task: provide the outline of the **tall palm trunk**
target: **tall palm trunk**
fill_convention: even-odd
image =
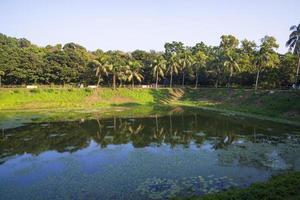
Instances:
[[[132,88],[134,88],[134,78],[132,78]]]
[[[170,79],[170,88],[172,88],[173,74],[173,70],[171,68]]]
[[[156,89],[158,89],[158,72],[156,72]]]
[[[185,82],[185,73],[183,71],[182,78],[182,86],[184,86]]]
[[[198,86],[198,70],[196,70],[196,79],[195,88],[199,87]]]
[[[101,80],[101,76],[99,75],[98,77],[97,86],[98,88]]]
[[[300,54],[299,57],[297,69],[296,73],[295,86],[297,84],[299,79],[298,80],[299,75],[300,65]]]
[[[117,75],[113,74],[113,85],[114,91],[116,88],[116,76]]]
[[[233,75],[233,69],[232,66],[230,69],[230,73],[227,85],[228,89],[230,87],[232,75]]]
[[[256,79],[255,88],[255,92],[258,88],[258,84],[260,72],[260,69],[258,69]]]
[[[1,78],[2,78],[0,74],[0,86],[1,88],[2,86],[2,79]]]

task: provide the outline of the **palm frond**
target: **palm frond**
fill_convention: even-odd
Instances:
[[[286,47],[292,46],[294,42],[295,44],[297,37],[293,37],[289,38],[289,39],[286,43]]]

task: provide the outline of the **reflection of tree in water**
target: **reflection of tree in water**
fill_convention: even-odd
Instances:
[[[162,144],[166,144],[172,147],[179,145],[186,147],[194,143],[199,147],[206,141],[210,141],[215,149],[219,149],[226,148],[240,139],[239,134],[252,134],[246,138],[254,142],[275,141],[280,141],[281,137],[277,137],[272,136],[272,131],[266,129],[258,126],[257,128],[236,121],[232,121],[227,118],[216,118],[215,116],[194,114],[190,115],[183,115],[178,109],[176,114],[172,115],[172,111],[168,116],[158,117],[157,115],[145,118],[103,118],[99,117],[94,120],[84,120],[69,122],[59,122],[35,124],[29,124],[25,126],[17,128],[4,130],[0,135],[0,159],[5,160],[4,158],[12,155],[21,154],[25,152],[36,155],[44,151],[53,150],[60,152],[73,152],[87,147],[93,139],[102,148],[106,148],[110,143],[115,145],[132,143],[133,147],[143,147],[151,145],[159,146]],[[252,137],[253,131],[255,136]]]
[[[300,157],[300,137],[296,135],[286,135],[281,137],[275,136],[257,135],[253,135],[252,139],[245,140],[245,139],[235,142],[223,150],[218,151],[219,161],[221,164],[230,165],[237,163],[242,165],[260,167],[260,168],[276,170],[299,169],[299,160],[295,159]]]

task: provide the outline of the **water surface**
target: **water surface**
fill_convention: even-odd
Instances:
[[[108,118],[82,119],[74,121],[33,123],[24,123],[15,127],[1,129],[0,137],[0,199],[165,199],[176,196],[184,196],[201,195],[225,190],[231,187],[245,187],[254,182],[265,181],[272,175],[288,170],[300,170],[300,136],[299,127],[232,116],[227,116],[213,112],[203,111],[184,112],[180,110],[179,114],[168,114],[164,116],[153,115],[145,117],[114,117]]]

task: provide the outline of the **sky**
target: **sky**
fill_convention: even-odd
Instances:
[[[300,24],[300,0],[0,0],[0,33],[19,38],[25,37],[33,43],[42,46],[49,44],[53,45],[58,43],[63,44],[70,42],[74,42],[84,46],[89,50],[113,50],[132,51],[137,49],[146,50],[163,50],[165,42],[180,41],[190,46],[202,41],[209,45],[219,45],[221,35],[232,34],[241,40],[246,38],[260,43],[260,38],[266,35],[274,36],[280,45],[279,52],[283,53],[287,51],[285,43],[288,38],[290,25]]]

